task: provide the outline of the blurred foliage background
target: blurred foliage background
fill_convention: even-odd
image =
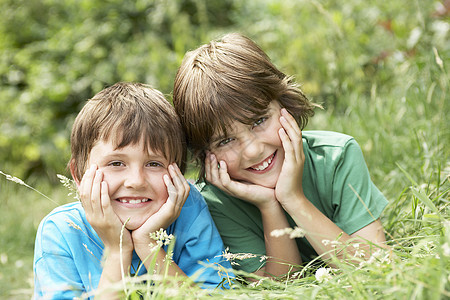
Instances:
[[[238,31],[256,40],[281,70],[296,77],[311,98],[325,107],[310,124],[309,129],[324,129],[342,131],[355,136],[362,145],[369,163],[380,167],[380,176],[384,176],[403,158],[405,143],[398,142],[404,136],[417,134],[414,123],[402,119],[409,114],[408,101],[420,102],[413,113],[418,118],[413,122],[423,122],[436,116],[427,115],[427,111],[442,112],[448,109],[448,101],[442,101],[448,87],[447,78],[440,70],[447,69],[449,49],[448,1],[381,1],[348,0],[344,2],[328,0],[247,0],[208,0],[0,0],[0,169],[8,173],[33,182],[37,178],[46,178],[56,183],[56,173],[67,174],[65,169],[70,153],[69,137],[72,122],[85,101],[103,88],[119,81],[135,81],[147,83],[161,90],[170,98],[175,73],[185,52],[227,32]],[[362,123],[341,124],[350,114],[360,114]],[[446,125],[439,121],[435,130],[449,132]],[[386,112],[385,102],[380,103],[377,98],[390,96]],[[387,151],[391,154],[387,160],[376,156]]]

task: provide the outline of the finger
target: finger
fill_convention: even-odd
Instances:
[[[295,119],[285,108],[282,108],[281,111],[281,116],[288,122],[290,127],[295,130],[296,133],[299,134],[301,133],[301,131],[296,120]]]
[[[179,212],[183,206],[188,195],[184,193],[184,188],[183,191],[177,190],[169,176],[167,174],[163,176],[163,179],[166,185],[169,196],[168,200],[163,206],[167,209],[172,208],[168,211],[172,211],[172,214],[179,214]]]
[[[182,173],[181,172],[176,163],[173,163],[169,168],[169,172],[172,176],[172,180],[178,192],[182,198],[183,204],[184,202],[188,196],[190,189],[190,187],[186,179]]]
[[[210,154],[209,174],[209,181],[220,188],[221,186],[219,177],[219,165],[216,157],[214,154]]]
[[[218,173],[220,182],[222,186],[228,189],[230,185],[231,181],[231,178],[228,173],[227,169],[227,165],[225,161],[221,160],[219,163]]]
[[[280,137],[285,154],[285,162],[296,162],[297,160],[296,156],[295,155],[294,148],[293,144],[290,139],[284,128],[280,128],[278,132]]]
[[[242,188],[242,184],[239,183],[231,179],[227,170],[227,165],[225,161],[220,161],[219,164],[220,165],[219,172],[219,179],[221,183],[222,187],[222,189],[232,195],[235,195],[240,192],[239,186],[241,185]]]
[[[301,132],[296,122],[294,121],[293,123],[283,116],[280,117],[280,122],[282,126],[286,131],[286,132],[290,138],[293,142],[297,142]]]
[[[283,127],[293,146],[294,154],[297,161],[301,158],[302,152],[303,151],[302,138],[301,131],[293,118],[290,114],[287,114],[287,117],[292,120],[289,120],[283,116],[280,117],[280,122]]]
[[[101,184],[101,205],[103,213],[105,216],[107,218],[111,220],[113,219],[115,213],[114,213],[112,209],[111,202],[109,195],[108,189],[108,185],[106,181],[102,181]]]
[[[90,201],[93,182],[96,166],[92,165],[84,174],[79,187],[80,200],[84,209],[87,214],[91,214],[92,212],[92,208],[91,201]]]
[[[170,164],[168,168],[168,170],[170,177],[172,181],[172,182],[177,189],[182,185],[181,179],[179,175],[180,175],[176,170],[173,164]]]
[[[166,186],[169,197],[168,200],[174,201],[175,200],[177,195],[177,191],[169,175],[165,174],[163,176],[163,180]]]
[[[98,214],[99,218],[103,216],[103,214],[101,199],[102,195],[101,194],[101,186],[103,177],[103,173],[99,170],[97,169],[94,174],[94,176],[91,193],[91,198],[90,200],[92,209],[94,214]]]
[[[211,173],[210,169],[211,165],[211,154],[208,152],[207,151],[205,158],[205,176],[207,181],[211,182]]]

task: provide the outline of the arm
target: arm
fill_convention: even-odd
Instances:
[[[370,246],[364,239],[381,246],[385,240],[382,227],[380,221],[374,219],[373,222],[354,234],[353,237],[359,237],[358,240],[353,239],[320,211],[305,197],[301,183],[304,163],[304,156],[301,132],[292,116],[282,109],[282,115],[279,120],[283,127],[279,132],[285,151],[285,162],[281,172],[291,176],[285,176],[281,175],[276,187],[276,193],[277,199],[283,207],[291,216],[298,226],[306,232],[306,237],[317,253],[326,259],[330,259],[335,255],[339,260],[348,257],[352,258],[361,249],[348,244],[351,240],[356,243],[362,244],[366,254],[370,252]],[[338,237],[341,244],[345,247],[344,251],[340,251],[342,247],[336,247],[331,243],[322,243],[323,240],[335,241]],[[339,188],[342,189],[347,187],[340,186]]]
[[[256,273],[267,277],[286,275],[291,269],[291,265],[301,265],[301,257],[295,241],[286,236],[278,238],[274,237],[269,234],[274,230],[287,228],[289,225],[283,210],[278,201],[276,201],[274,190],[261,186],[243,183],[232,180],[227,171],[227,167],[224,161],[220,161],[220,168],[215,167],[217,163],[216,157],[212,154],[208,156],[205,163],[206,179],[213,184],[224,191],[233,196],[244,200],[254,205],[260,210],[262,219],[267,260],[265,266]]]
[[[301,263],[301,259],[300,254],[294,239],[290,238],[286,235],[279,237],[271,235],[271,232],[277,229],[282,229],[290,227],[283,209],[277,201],[270,206],[261,207],[260,209],[264,231],[264,236],[267,260],[265,267],[255,273],[261,276],[279,276],[287,274],[291,269],[291,264],[300,265]]]
[[[355,257],[357,251],[364,250],[365,256],[365,260],[369,258],[373,247],[367,241],[384,248],[385,238],[382,225],[379,219],[378,219],[351,235],[346,233],[329,219],[305,198],[291,199],[297,204],[286,206],[286,210],[292,217],[298,226],[306,232],[306,237],[310,243],[319,255],[323,255],[323,259],[332,259],[334,256],[341,260]],[[344,245],[344,249],[340,246],[336,246],[331,243],[323,243],[322,240],[335,241],[339,236],[339,245]],[[352,246],[358,243],[358,247]],[[354,262],[359,263],[359,261]]]

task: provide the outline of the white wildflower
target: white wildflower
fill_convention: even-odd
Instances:
[[[241,260],[247,259],[249,258],[253,258],[257,256],[255,254],[247,253],[236,253],[238,254],[234,254],[234,259]]]
[[[260,258],[260,262],[262,262],[268,259],[268,257],[264,255],[263,254]]]
[[[381,250],[383,249],[379,249],[373,253],[367,261],[366,264],[373,264],[378,267],[380,267],[382,264],[387,263],[389,264],[391,261],[389,257],[389,253],[386,251]]]
[[[266,280],[266,278],[263,278],[259,280],[251,283],[248,285],[249,287],[254,288],[258,287],[262,282]]]
[[[5,176],[7,180],[29,187],[24,181],[19,178],[12,176],[8,174],[4,173],[0,171],[1,174]]]
[[[316,270],[315,277],[316,279],[319,283],[326,282],[332,278],[332,276],[330,272],[330,268],[326,268],[322,267]]]
[[[443,255],[448,257],[449,255],[450,257],[450,247],[448,243],[447,242],[442,245],[442,249]]]
[[[164,262],[168,261],[169,263],[173,262],[173,251],[168,251],[166,254],[165,258],[163,259],[163,263]]]
[[[2,264],[6,264],[8,261],[8,255],[5,253],[1,253],[0,256],[0,263]]]
[[[233,260],[242,260],[256,257],[256,255],[255,254],[247,253],[232,253],[228,252],[229,250],[228,246],[222,253],[222,254],[215,257],[223,257],[233,265],[235,266],[239,266],[239,263],[238,263]]]
[[[286,229],[290,229],[289,228],[285,228],[283,229],[276,229],[271,232],[270,235],[274,237],[280,237],[286,234],[287,234]]]
[[[169,288],[164,290],[164,293],[167,298],[177,297],[179,294],[179,290],[176,288]]]
[[[336,248],[337,246],[343,244],[341,242],[333,240],[333,241],[330,242],[332,248]]]
[[[422,34],[422,30],[418,27],[415,27],[410,33],[410,35],[407,41],[407,45],[409,49],[413,48],[416,45],[420,38]]]
[[[169,245],[171,241],[172,241],[174,237],[172,234],[168,235],[166,231],[162,228],[161,228],[157,231],[153,232],[149,234],[151,239],[155,240],[157,245],[161,247],[164,246]],[[149,245],[152,246],[153,246],[153,244]]]
[[[298,227],[293,228],[295,229],[291,228],[277,229],[272,231],[270,234],[271,236],[276,237],[280,237],[284,235],[289,235],[290,240],[291,239],[303,237],[305,236],[305,231],[302,229]]]
[[[358,257],[360,258],[365,257],[365,251],[362,249],[357,249],[354,254],[354,257]]]
[[[326,239],[322,240],[322,244],[325,246],[328,246],[329,245],[331,241],[329,240],[324,240]]]
[[[298,227],[296,227],[290,232],[289,236],[291,239],[304,237],[305,235],[305,231],[302,229]]]
[[[221,255],[215,256],[216,257],[223,257],[228,261],[230,261],[232,258],[232,253],[228,252],[229,248],[228,246],[224,251],[223,250]]]
[[[18,259],[15,263],[15,267],[18,268],[22,268],[24,265],[24,261],[19,259],[19,261]]]
[[[63,185],[65,187],[69,190],[68,196],[72,196],[73,195],[76,200],[80,200],[78,194],[78,193],[75,182],[72,180],[63,175],[59,174],[55,175],[57,176],[59,180]]]
[[[1,171],[0,170],[0,174],[4,175],[5,176],[7,180],[12,181],[19,184],[24,186],[36,192],[42,196],[56,204],[59,204],[47,196],[36,189],[27,184],[22,180],[18,178],[5,173]]]
[[[149,244],[150,250],[151,252],[155,252],[161,248],[161,247],[166,246],[170,244],[174,238],[174,237],[171,233],[170,235],[162,228],[158,229],[160,230],[150,233],[149,236],[157,243],[151,243]],[[172,262],[173,256],[173,251],[168,251],[165,256],[164,261],[163,259],[164,262],[168,261],[169,263]]]

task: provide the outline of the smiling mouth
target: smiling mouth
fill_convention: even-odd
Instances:
[[[120,203],[137,204],[144,203],[149,201],[151,200],[147,198],[135,199],[128,199],[120,198],[116,200],[120,202]]]
[[[271,164],[276,154],[276,150],[275,152],[261,163],[257,165],[250,167],[247,169],[258,171],[263,171],[267,169]]]

